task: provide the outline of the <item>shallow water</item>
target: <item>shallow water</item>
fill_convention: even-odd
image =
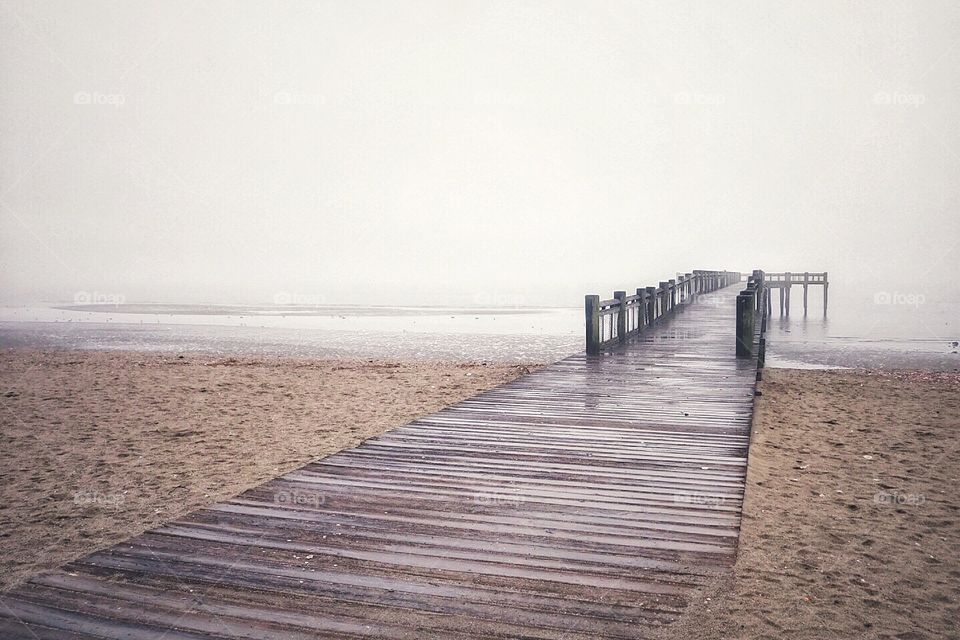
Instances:
[[[94,312],[89,306],[0,308],[0,346],[33,346],[82,349],[129,350],[321,357],[339,357],[540,363],[551,362],[582,349],[582,310],[565,308],[481,308],[328,306],[291,308],[287,306],[139,305],[104,305]]]
[[[790,317],[780,317],[776,298],[773,315],[768,324],[766,366],[789,368],[836,368],[917,369],[948,371],[960,370],[957,321],[960,316],[960,304],[945,302],[908,305],[878,304],[868,300],[831,302],[826,318],[819,305],[805,318],[801,309]]]
[[[551,362],[583,350],[583,317],[581,308],[262,305],[184,305],[128,304],[116,305],[0,307],[0,346],[35,346],[65,348],[294,356],[520,362],[529,363]],[[903,304],[833,299],[826,319],[819,305],[812,305],[806,318],[796,303],[792,317],[779,317],[777,300],[768,330],[767,366],[789,368],[846,368],[960,370],[956,321],[960,316],[960,303],[936,303]]]

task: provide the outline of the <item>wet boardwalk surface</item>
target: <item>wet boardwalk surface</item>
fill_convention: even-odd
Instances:
[[[736,285],[713,294],[603,357],[579,354],[266,483],[227,502],[217,504],[128,541],[37,577],[1,599],[1,638],[401,638],[641,638],[678,617],[694,587],[732,566],[737,545],[753,399],[756,363],[734,359]]]

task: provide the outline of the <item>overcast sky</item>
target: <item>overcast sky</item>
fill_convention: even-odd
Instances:
[[[904,288],[913,278],[955,296],[960,232],[960,3],[946,2],[462,2],[171,1],[49,2],[0,0],[0,300],[69,300],[79,291],[122,293],[128,301],[270,301],[278,290],[322,295],[329,301],[411,302],[472,299],[478,292],[521,293],[534,302],[580,305],[583,293],[642,286],[693,268],[828,270],[838,284],[876,278]]]

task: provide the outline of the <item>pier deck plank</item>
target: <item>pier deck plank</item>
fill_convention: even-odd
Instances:
[[[32,579],[0,600],[0,636],[7,638],[428,638],[640,638],[677,618],[694,588],[732,565],[738,540],[757,364],[734,354],[735,286],[713,293],[709,302],[689,305],[661,324],[600,356],[576,355],[270,481],[243,494]]]

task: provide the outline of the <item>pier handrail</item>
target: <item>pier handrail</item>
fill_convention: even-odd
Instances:
[[[708,270],[695,270],[689,273],[678,274],[676,278],[659,282],[658,287],[638,287],[635,294],[627,296],[626,291],[616,291],[611,299],[603,300],[597,295],[585,295],[586,352],[591,355],[600,354],[605,347],[625,341],[631,335],[636,335],[674,313],[677,308],[689,303],[697,297],[741,281],[740,272]]]
[[[781,283],[785,283],[803,285],[824,284],[827,280],[828,272],[765,272],[765,279],[768,284]]]

